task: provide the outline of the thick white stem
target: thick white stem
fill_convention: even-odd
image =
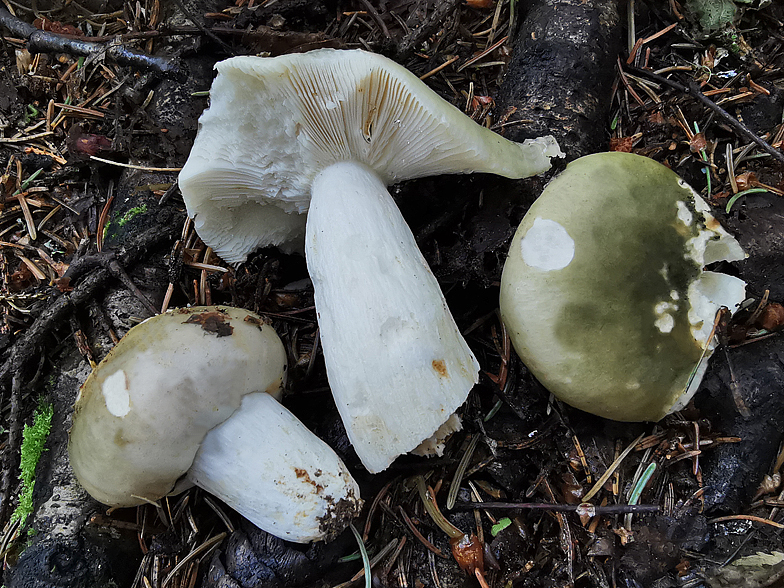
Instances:
[[[352,519],[358,515],[362,506],[358,486],[334,451],[305,427],[296,417],[266,393],[255,393],[244,396],[240,407],[230,418],[207,434],[186,476],[190,481],[218,497],[259,527],[280,538],[301,543],[324,539],[329,540],[344,529]]]
[[[342,162],[329,166],[316,177],[312,186],[312,199],[306,227],[306,258],[313,283],[321,338],[330,386],[350,439],[365,467],[372,473],[385,469],[398,455],[410,451],[436,431],[465,400],[478,377],[479,366],[453,320],[437,282],[419,250],[411,232],[382,181],[370,168],[355,162]]]

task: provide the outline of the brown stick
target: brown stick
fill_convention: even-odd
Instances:
[[[152,56],[129,49],[121,45],[113,43],[96,43],[40,30],[10,14],[6,8],[0,6],[0,24],[9,30],[12,34],[27,39],[27,49],[32,53],[39,52],[58,52],[87,57],[103,54],[111,58],[119,64],[131,66],[146,70],[151,70],[166,76],[180,77],[183,73],[178,62],[166,58]]]

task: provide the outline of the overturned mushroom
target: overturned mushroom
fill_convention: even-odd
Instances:
[[[112,506],[132,506],[158,500],[193,483],[214,494],[261,528],[281,538],[299,542],[330,538],[341,531],[362,507],[357,485],[335,453],[272,397],[282,390],[286,366],[285,351],[273,328],[245,310],[223,307],[202,307],[172,311],[152,318],[132,328],[89,376],[77,397],[69,443],[70,462],[78,480],[95,499]]]
[[[386,58],[361,51],[324,50],[272,58],[238,57],[219,63],[209,108],[201,118],[199,134],[178,182],[200,237],[228,262],[240,262],[257,246],[276,245],[288,250],[301,248],[303,231],[308,268],[314,283],[316,306],[330,385],[351,440],[365,466],[373,473],[386,468],[397,455],[411,450],[437,430],[463,402],[477,380],[478,364],[454,323],[438,285],[385,186],[401,180],[442,173],[490,172],[517,179],[548,170],[550,157],[561,154],[552,136],[515,144],[478,125],[436,95],[411,73]]]
[[[734,308],[745,298],[745,282],[729,275],[704,270],[704,266],[721,260],[738,261],[746,257],[736,240],[721,227],[701,198],[671,170],[645,157],[624,153],[603,153],[583,157],[569,164],[564,172],[552,181],[526,214],[512,242],[502,277],[500,307],[515,349],[534,375],[558,398],[582,410],[619,421],[656,420],[684,406],[698,388],[714,345],[713,336],[714,317],[721,307]]]

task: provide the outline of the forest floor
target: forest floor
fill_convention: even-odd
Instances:
[[[229,6],[177,0],[34,2],[29,7],[7,0],[0,5],[0,171],[0,325],[3,477],[0,519],[7,585],[26,585],[11,577],[31,545],[47,546],[42,562],[65,578],[75,577],[73,560],[53,559],[51,539],[12,515],[24,487],[18,480],[22,430],[54,400],[58,370],[75,361],[82,377],[130,327],[156,312],[185,305],[224,304],[251,309],[270,320],[284,340],[291,362],[286,405],[339,452],[359,482],[367,507],[356,524],[373,561],[373,585],[448,588],[485,582],[492,587],[784,586],[784,490],[780,484],[784,457],[784,351],[777,302],[784,302],[784,121],[784,6],[763,2],[559,2],[592,13],[612,5],[623,18],[611,29],[624,49],[606,73],[613,82],[599,105],[594,140],[602,149],[639,153],[669,166],[693,186],[749,254],[748,260],[718,267],[748,282],[749,305],[718,332],[721,345],[693,403],[658,423],[616,423],[578,411],[553,400],[516,356],[497,310],[500,273],[515,228],[549,176],[515,183],[479,176],[414,180],[392,189],[483,371],[461,414],[465,429],[451,439],[442,459],[402,457],[381,475],[367,475],[349,446],[327,385],[312,292],[303,258],[265,248],[233,268],[198,240],[174,182],[189,153],[216,61],[232,55],[289,53],[327,47],[368,49],[395,58],[474,120],[503,134],[521,123],[495,104],[520,35],[538,2],[427,0],[239,0]],[[94,586],[110,578],[120,587],[360,586],[362,563],[350,532],[329,546],[303,547],[276,541],[200,491],[192,490],[159,504],[111,512],[83,497],[91,513],[84,536],[107,552],[108,571],[78,568],[79,582],[54,579],[40,586]],[[458,565],[446,534],[429,516],[413,481],[423,475],[445,517],[474,539],[482,554],[473,564]],[[56,425],[46,447],[53,456],[66,437],[68,402],[54,403]],[[54,490],[40,469],[32,505],[49,501]],[[446,509],[447,492],[457,485],[455,508]],[[632,495],[643,508],[631,515]],[[750,417],[740,413],[738,398],[748,407]]]

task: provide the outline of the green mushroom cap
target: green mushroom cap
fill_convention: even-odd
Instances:
[[[708,212],[708,207],[694,191],[670,169],[647,158],[627,153],[601,153],[577,159],[549,184],[525,216],[514,237],[503,272],[500,299],[501,312],[516,351],[535,376],[559,399],[582,410],[620,421],[656,420],[684,406],[696,391],[713,348],[713,324],[716,313],[722,306],[733,309],[745,298],[745,282],[735,277],[704,270],[705,265],[721,260],[736,261],[746,258],[740,246]]]

